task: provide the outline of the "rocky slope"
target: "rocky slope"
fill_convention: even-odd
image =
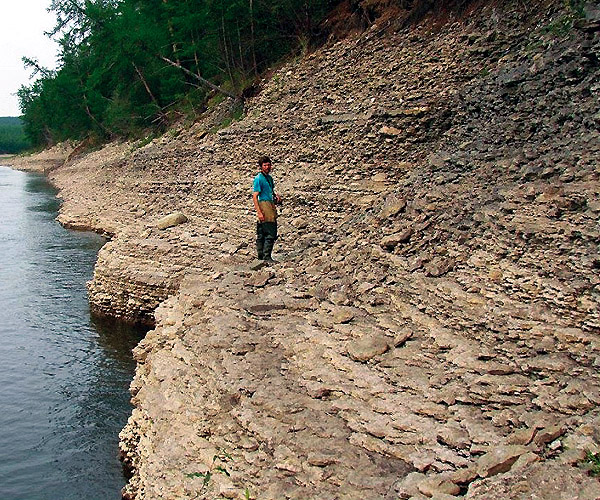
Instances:
[[[136,408],[121,435],[122,457],[133,474],[123,496],[130,499],[237,498],[439,499],[600,498],[600,483],[587,472],[586,453],[600,453],[600,338],[600,299],[599,60],[599,9],[588,3],[587,18],[570,27],[571,12],[559,2],[508,2],[475,10],[466,19],[425,23],[396,33],[377,24],[358,37],[346,39],[280,69],[248,104],[245,119],[221,129],[219,108],[191,128],[174,131],[143,147],[115,143],[97,152],[70,159],[49,174],[64,199],[60,220],[70,227],[99,229],[113,237],[100,253],[89,293],[96,312],[157,325],[134,351],[139,366],[131,388]],[[284,198],[275,266],[252,272],[254,217],[251,212],[250,187],[258,155],[267,152],[275,161],[274,176]],[[184,224],[161,230],[156,221],[177,209],[189,218]]]

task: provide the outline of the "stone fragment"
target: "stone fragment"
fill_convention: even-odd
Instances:
[[[525,446],[515,445],[505,445],[494,448],[490,451],[478,459],[477,464],[477,470],[480,477],[489,477],[504,472],[508,471],[520,456],[529,451]]]
[[[559,439],[552,441],[548,446],[549,449],[555,451],[559,450],[562,446],[562,443]]]
[[[397,495],[398,500],[407,500],[415,495],[419,494],[418,485],[426,479],[426,475],[422,473],[418,472],[410,472],[405,478],[398,482],[395,486],[395,491]]]
[[[348,113],[339,113],[337,114],[332,114],[323,116],[319,119],[321,123],[336,123],[351,122],[359,120],[366,120],[370,118],[370,115],[366,114]]]
[[[411,330],[405,329],[404,329],[395,335],[393,343],[394,347],[401,347],[404,343],[405,345],[406,341],[412,337],[413,333]]]
[[[465,484],[469,483],[478,477],[477,468],[474,466],[469,466],[469,467],[461,469],[456,470],[449,474],[448,479],[457,484]]]
[[[460,449],[464,449],[469,448],[470,444],[469,434],[457,424],[453,425],[451,424],[441,428],[437,436],[438,441],[453,448]]]
[[[379,132],[381,135],[390,136],[397,136],[401,134],[403,132],[399,129],[394,127],[387,126],[383,126],[380,130]]]
[[[335,307],[332,312],[334,323],[343,324],[348,323],[354,319],[354,313],[349,309],[341,307]]]
[[[156,224],[157,228],[161,229],[165,229],[179,225],[188,221],[188,219],[183,213],[179,212],[175,212],[168,215],[158,220]]]
[[[564,434],[565,430],[562,426],[558,425],[547,427],[539,431],[534,438],[534,442],[539,446],[542,446],[555,440]]]
[[[422,116],[429,111],[430,108],[427,106],[418,106],[420,107],[407,108],[399,111],[399,114],[406,116],[413,116],[417,117]]]
[[[269,312],[283,310],[288,307],[283,303],[273,302],[275,303],[261,303],[251,304],[245,307],[247,311],[254,313],[267,313]]]
[[[343,292],[336,291],[331,293],[329,297],[331,302],[336,305],[341,305],[347,302],[348,298],[347,294]]]
[[[264,287],[267,283],[274,275],[271,271],[263,270],[258,272],[254,273],[244,282],[246,285],[255,287],[259,288]]]
[[[517,429],[514,433],[507,438],[507,444],[524,445],[528,445],[532,441],[534,436],[536,432],[536,427],[531,428]]]
[[[381,240],[380,245],[381,247],[389,250],[395,248],[398,244],[407,242],[413,234],[413,230],[410,228],[408,228],[403,231],[385,237]]]
[[[509,86],[513,86],[525,80],[528,74],[528,68],[527,64],[522,64],[516,67],[509,67],[501,71],[497,78],[497,82],[501,85]]]
[[[222,478],[220,477],[218,481],[219,483],[218,490],[220,495],[225,498],[234,499],[238,497],[238,489],[234,485],[232,481],[227,478]]]
[[[432,497],[438,494],[456,495],[460,493],[460,487],[454,483],[441,477],[430,477],[421,482],[418,486],[419,491],[427,497]]]
[[[348,353],[350,357],[356,361],[365,362],[378,355],[385,353],[389,348],[388,339],[382,336],[377,336],[375,337],[367,337],[350,343],[348,347]]]
[[[524,468],[531,464],[536,462],[540,460],[540,457],[536,454],[532,452],[527,452],[519,457],[512,466],[511,470],[516,470]]]
[[[400,213],[406,208],[407,204],[404,198],[399,197],[397,194],[392,194],[386,198],[380,216],[383,220],[395,216]]]
[[[427,275],[433,277],[438,277],[442,276],[450,271],[454,268],[455,264],[454,259],[448,258],[435,258],[426,264],[425,269]]]
[[[291,472],[295,474],[302,471],[302,466],[300,461],[287,446],[281,445],[275,450],[274,455],[275,462],[274,467],[277,469],[286,471]]]
[[[247,451],[255,451],[259,448],[259,444],[257,441],[246,436],[242,436],[238,443],[240,447],[246,450]]]
[[[307,459],[309,464],[318,467],[325,467],[334,464],[338,461],[336,457],[331,453],[330,453],[316,451],[309,454]]]
[[[267,262],[263,260],[257,259],[255,259],[250,263],[249,268],[254,271],[259,270],[263,268],[267,265]]]
[[[443,168],[448,158],[439,154],[431,154],[428,159],[429,160],[429,164],[433,167],[439,168]]]

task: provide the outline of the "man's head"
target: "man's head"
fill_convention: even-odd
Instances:
[[[272,166],[270,158],[267,156],[263,156],[259,158],[258,162],[259,168],[262,173],[267,174],[271,171]]]

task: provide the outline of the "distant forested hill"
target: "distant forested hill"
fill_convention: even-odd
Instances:
[[[31,147],[31,143],[26,137],[23,128],[23,123],[20,117],[0,117],[0,154],[11,154],[21,152]]]

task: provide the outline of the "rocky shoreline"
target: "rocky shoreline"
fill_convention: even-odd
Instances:
[[[591,456],[600,453],[600,277],[600,192],[599,17],[593,6],[566,31],[573,15],[561,2],[507,3],[474,11],[465,19],[425,24],[399,33],[377,24],[358,37],[345,39],[280,69],[247,104],[245,118],[224,127],[223,102],[190,128],[181,127],[146,145],[116,142],[90,154],[50,151],[40,158],[16,160],[18,169],[34,164],[47,172],[64,202],[58,219],[68,227],[97,230],[112,237],[100,252],[89,294],[95,312],[156,326],[133,352],[139,366],[131,388],[135,409],[120,437],[122,458],[132,473],[124,499],[243,498],[437,499],[600,498],[600,482],[589,474]],[[266,152],[275,159],[274,177],[285,197],[277,247],[279,264],[252,272],[254,220],[249,193],[257,156]],[[156,222],[176,210],[186,215],[188,222],[161,230]]]

